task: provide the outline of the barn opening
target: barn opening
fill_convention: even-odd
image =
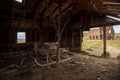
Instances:
[[[103,28],[104,27],[96,27],[98,28],[93,28],[88,31],[83,33],[84,37],[83,36],[82,50],[86,52],[88,52],[89,55],[102,56],[103,52],[104,48],[103,50],[104,46],[103,44],[104,42],[104,38],[103,34],[104,36],[103,31],[104,33]],[[106,44],[107,52],[109,53],[111,58],[118,58],[116,57],[120,55],[120,49],[119,44],[118,44],[120,40],[119,35],[120,37],[120,25],[114,25],[112,26],[106,26]],[[93,38],[91,38],[91,36],[96,36]]]

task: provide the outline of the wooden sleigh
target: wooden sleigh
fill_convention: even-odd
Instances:
[[[35,61],[36,65],[42,67],[43,66],[47,66],[53,64],[55,64],[57,60],[56,57],[57,59],[57,55],[56,50],[58,49],[54,48],[49,48],[47,49],[43,48],[39,48],[39,45],[36,43],[33,44],[34,48],[34,53],[36,57],[35,59],[34,57],[34,63]],[[68,51],[69,53],[68,49],[64,48],[60,48],[60,55],[61,53],[60,58],[60,62],[66,61],[70,59],[68,56]],[[40,63],[40,60],[42,59],[39,59],[44,57],[45,58],[45,62],[44,63]],[[64,58],[63,56],[64,54]],[[41,56],[42,56],[42,57],[41,58]]]

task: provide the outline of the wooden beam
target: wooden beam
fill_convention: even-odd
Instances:
[[[51,1],[49,2],[45,2],[46,4],[46,6],[40,14],[44,14],[48,9],[50,6],[51,8],[52,2]]]
[[[61,24],[62,20],[61,17],[62,19],[61,10],[62,4],[60,0],[59,5],[59,11],[58,22],[58,26],[57,30],[58,28],[57,39],[57,43],[58,41],[57,48],[57,63],[59,63],[60,59],[60,49],[61,37],[64,30],[68,23],[70,19],[70,17],[68,17],[68,18],[64,24],[62,29],[61,30],[62,22]],[[70,16],[71,16],[71,15],[70,14]]]
[[[35,15],[39,15],[43,17],[44,13],[46,12],[48,7],[50,7],[52,5],[52,2],[50,1],[49,2],[46,2],[44,1],[44,3],[46,3],[45,7],[40,12],[36,14],[37,8],[38,6],[35,8],[35,10],[32,10],[35,11],[34,13],[34,17]],[[38,4],[38,5],[40,5]],[[40,1],[40,0],[39,0]]]
[[[57,6],[52,12],[53,15],[55,11],[58,10],[59,6]]]
[[[60,34],[62,35],[63,32],[67,25],[70,20],[70,18],[71,14],[65,22],[62,29]]]
[[[106,56],[105,57],[106,54],[106,27],[103,27],[103,54],[105,58]]]
[[[27,27],[26,27],[28,23],[29,22],[25,22],[24,27],[24,29],[27,29]]]
[[[29,32],[29,42],[32,42],[32,33],[30,29]]]
[[[65,46],[69,45],[67,44],[68,42],[67,43],[68,39],[68,31],[66,29],[65,36]]]
[[[83,32],[81,28],[80,31],[80,41],[79,45],[80,51],[81,53],[82,44],[83,36]]]
[[[19,30],[21,21],[18,21],[16,28],[17,26],[17,30]]]
[[[63,13],[73,5],[72,3],[68,5],[65,9],[61,11],[61,15]],[[56,18],[60,15],[59,14],[54,17]]]
[[[8,42],[9,46],[11,46],[12,42],[11,41],[12,37],[11,39],[11,28],[9,31],[9,44]],[[10,51],[12,51],[11,47],[10,47]]]
[[[76,33],[72,32],[72,47],[76,46],[75,45],[74,43],[75,39],[74,41],[75,36],[74,38],[75,34]]]
[[[48,13],[49,18],[50,16],[50,21],[53,23],[56,33],[58,33],[57,25],[55,20],[53,16],[50,11],[49,7],[47,7]]]
[[[54,24],[54,27],[56,31],[57,35],[57,43],[58,41],[57,46],[57,53],[56,51],[57,55],[57,62],[56,63],[58,64],[60,60],[60,47],[61,37],[64,30],[69,20],[69,17],[68,20],[67,19],[62,29],[61,28],[61,20],[62,16],[61,15],[61,9],[62,11],[61,7],[62,9],[62,5],[61,1],[59,1],[58,8],[58,26],[56,23],[55,18],[54,20],[53,13],[52,15],[48,6],[47,9],[49,14],[47,15],[50,17],[50,21]]]
[[[42,0],[38,0],[35,4],[35,5],[32,11],[31,10],[31,15],[32,13],[34,17],[36,12],[38,5],[39,7],[40,1],[44,1]]]
[[[61,0],[59,2],[59,10],[58,23],[58,27],[57,40],[58,44],[57,45],[57,65],[59,63],[60,59],[60,45],[61,37],[60,33],[61,29],[61,7],[62,5]]]
[[[34,33],[35,37],[35,41],[37,41],[37,30],[35,30]]]

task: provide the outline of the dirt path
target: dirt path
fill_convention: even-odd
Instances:
[[[120,50],[108,45],[107,45],[106,49],[107,47],[107,52],[111,53],[110,54],[111,59],[112,58],[116,58],[119,54],[120,56]],[[103,52],[103,48],[102,47],[98,49],[92,49],[92,51],[89,51],[90,55],[101,56]]]
[[[120,50],[117,49],[111,46],[107,45],[107,51],[111,54],[109,55],[113,58],[116,58],[119,54],[120,56]]]

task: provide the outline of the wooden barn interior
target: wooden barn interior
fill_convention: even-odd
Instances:
[[[5,64],[3,55],[7,55],[7,59],[10,56],[18,55],[20,51],[24,51],[22,54],[26,52],[32,52],[26,56],[31,56],[31,58],[35,61],[38,66],[43,66],[56,63],[57,64],[59,64],[62,60],[60,59],[60,55],[66,51],[74,51],[79,53],[81,50],[83,38],[83,31],[87,31],[91,28],[98,27],[104,27],[103,29],[104,35],[104,54],[106,51],[106,47],[105,28],[107,26],[111,26],[120,24],[119,20],[112,19],[110,16],[117,18],[120,18],[120,1],[118,0],[4,0],[0,1],[0,30],[0,51],[1,55],[0,64],[1,65]],[[24,32],[26,37],[25,38],[25,42],[23,43],[17,43],[17,33],[19,32]],[[39,53],[44,56],[45,55],[47,60],[46,64],[42,65],[37,62],[36,61],[36,57],[38,58]],[[56,55],[55,58],[55,62],[49,63],[49,61],[48,57],[52,55]],[[46,48],[45,44],[46,42],[46,45],[52,44],[50,45],[55,45],[55,50]],[[21,58],[20,60],[21,64],[22,64],[25,58]],[[0,72],[1,72],[7,69],[2,67]],[[70,58],[66,58],[62,61],[66,61]],[[39,50],[38,51],[38,47],[41,48],[43,49]],[[42,48],[45,47],[45,49]],[[3,80],[2,77],[1,80]]]

